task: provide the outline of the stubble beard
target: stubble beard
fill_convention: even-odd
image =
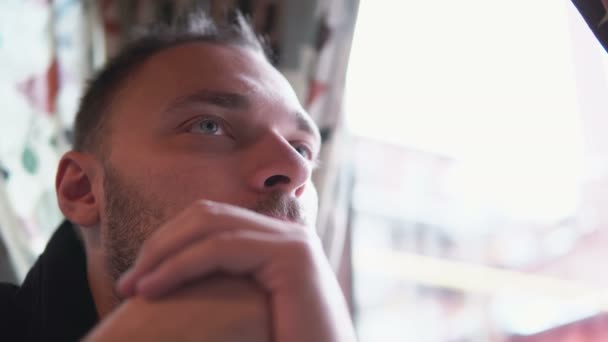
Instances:
[[[147,195],[132,182],[127,181],[118,171],[110,165],[105,165],[104,191],[105,195],[107,228],[102,231],[107,270],[114,283],[125,272],[134,265],[140,248],[146,239],[168,219],[166,212],[169,205],[158,197],[160,196]],[[261,214],[305,225],[309,223],[304,215],[301,206],[298,201],[279,192],[274,192],[256,202],[251,209]]]
[[[166,206],[156,198],[144,195],[134,184],[125,180],[116,169],[106,164],[105,169],[104,188],[106,208],[107,229],[102,232],[106,233],[103,238],[106,260],[106,264],[111,279],[115,281],[125,272],[134,265],[139,249],[148,236],[160,226],[165,220],[164,210]]]

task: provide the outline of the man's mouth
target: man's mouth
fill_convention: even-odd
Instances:
[[[263,199],[257,202],[253,210],[261,214],[283,221],[304,224],[305,222],[300,205],[295,199],[279,194],[274,194],[269,197]]]

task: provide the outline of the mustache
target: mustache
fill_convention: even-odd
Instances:
[[[258,201],[252,209],[252,210],[261,214],[301,224],[306,224],[306,221],[304,217],[302,207],[296,199],[284,195],[280,193],[274,193]]]

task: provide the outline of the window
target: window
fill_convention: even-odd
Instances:
[[[361,341],[514,341],[518,338],[532,337],[565,324],[596,317],[606,308],[598,299],[608,282],[597,261],[608,257],[608,217],[603,206],[608,200],[608,106],[608,57],[570,1],[541,0],[483,1],[361,1],[347,78],[346,103],[348,125],[356,140],[356,183],[354,191],[353,249],[357,322]]]

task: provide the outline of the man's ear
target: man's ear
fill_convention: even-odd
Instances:
[[[94,184],[95,177],[100,177],[101,175],[96,165],[96,160],[90,155],[74,151],[68,151],[60,160],[56,176],[55,184],[58,202],[60,209],[66,218],[72,222],[80,226],[87,227],[93,226],[99,223],[100,216],[99,211],[100,199],[95,191]]]

